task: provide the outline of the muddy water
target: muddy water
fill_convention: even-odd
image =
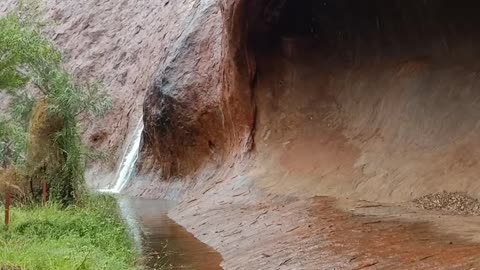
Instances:
[[[120,208],[123,216],[127,222],[138,249],[145,255],[147,268],[153,270],[157,269],[161,270],[168,269],[213,270],[222,269],[220,266],[222,259],[221,255],[205,244],[196,239],[193,235],[187,232],[184,228],[177,224],[167,216],[167,211],[174,206],[174,202],[163,200],[148,200],[136,198],[120,197],[119,202]]]

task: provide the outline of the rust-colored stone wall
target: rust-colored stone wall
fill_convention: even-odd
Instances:
[[[183,202],[169,215],[222,254],[225,269],[411,269],[461,269],[480,265],[474,254],[480,250],[469,225],[475,218],[460,220],[454,225],[448,217],[409,208],[408,200],[437,190],[468,191],[473,197],[480,189],[473,176],[478,174],[478,90],[477,64],[470,58],[479,54],[479,37],[472,27],[480,24],[470,11],[475,3],[469,0],[456,7],[447,2],[385,1],[231,1],[221,1],[221,57],[210,60],[219,64],[220,84],[213,91],[208,76],[195,82],[200,88],[178,88],[181,94],[177,99],[167,85],[151,88],[150,93],[160,92],[147,97],[145,113],[152,115],[147,107],[152,106],[164,121],[147,129],[148,148],[155,152],[149,164],[159,160],[163,170],[151,180],[134,182],[134,190],[147,197],[167,196]],[[229,113],[222,124],[223,134],[215,134],[219,123],[211,114],[209,120],[199,119],[195,113],[209,107],[205,101],[194,103],[186,95],[206,90],[209,95],[221,91],[211,99]],[[333,199],[316,197],[326,195],[338,198],[350,198],[354,201],[341,211]],[[205,145],[212,137],[225,141],[218,152],[208,151]],[[204,72],[196,67],[183,72]],[[162,130],[162,123],[168,123],[172,128]],[[184,145],[187,138],[197,143]],[[402,206],[384,205],[394,201]],[[369,203],[356,200],[371,200],[377,203]],[[168,79],[163,72],[159,79]]]
[[[81,78],[101,80],[114,98],[114,111],[102,121],[90,125],[84,138],[103,138],[95,145],[111,150],[118,158],[122,142],[143,112],[145,125],[143,153],[139,173],[129,188],[130,194],[153,198],[166,197],[182,202],[169,215],[223,255],[225,269],[393,269],[469,269],[479,266],[477,218],[449,217],[409,208],[408,200],[439,190],[468,192],[474,198],[480,191],[478,180],[480,155],[479,146],[480,84],[478,58],[480,50],[479,20],[474,12],[476,1],[352,0],[303,1],[285,0],[103,1],[48,0],[47,13],[57,23],[49,33],[65,52],[69,67]],[[341,211],[335,199],[321,197],[352,198]]]
[[[461,5],[442,1],[437,3],[397,2],[387,3],[371,0],[366,3],[326,1],[322,4],[312,1],[224,1],[220,3],[200,4],[194,11],[187,29],[171,47],[170,57],[162,64],[146,99],[144,110],[146,122],[146,147],[150,168],[160,166],[162,180],[173,178],[201,182],[204,171],[219,175],[229,160],[242,160],[251,149],[250,164],[255,167],[255,184],[272,192],[284,194],[323,195],[398,202],[441,190],[474,192],[480,188],[474,179],[479,172],[476,147],[478,104],[476,65],[470,60],[479,54],[480,37],[474,29],[480,22],[471,11],[475,2],[464,0]],[[365,192],[377,188],[377,193]]]
[[[248,84],[252,81],[251,67],[247,66],[255,63],[249,61],[244,43],[242,28],[237,25],[244,25],[243,18],[234,18],[234,23],[229,15],[232,11],[231,3],[223,6],[215,1],[197,1],[196,7],[192,9],[189,23],[180,34],[176,42],[172,44],[166,57],[155,77],[153,85],[149,89],[144,105],[145,129],[145,158],[155,160],[144,166],[160,168],[162,177],[166,179],[173,177],[183,177],[195,174],[206,164],[220,165],[231,154],[243,147],[245,151],[251,148],[252,140],[251,133],[254,123],[254,110],[252,93]],[[232,28],[228,30],[228,23]]]

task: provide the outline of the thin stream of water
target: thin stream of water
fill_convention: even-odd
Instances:
[[[129,181],[132,177],[134,173],[137,160],[138,160],[141,143],[143,128],[144,128],[143,121],[143,116],[138,123],[135,130],[131,141],[125,151],[123,155],[122,162],[117,173],[115,178],[116,180],[112,188],[102,189],[98,191],[108,193],[113,193],[117,194],[121,192],[125,188]]]

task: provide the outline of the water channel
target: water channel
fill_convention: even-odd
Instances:
[[[121,213],[127,222],[131,233],[137,247],[141,251],[145,258],[145,264],[149,270],[178,270],[182,269],[197,270],[212,270],[223,269],[220,266],[222,259],[221,255],[205,244],[198,240],[181,226],[176,223],[167,216],[167,211],[176,204],[174,202],[163,200],[150,200],[120,196],[118,199]]]

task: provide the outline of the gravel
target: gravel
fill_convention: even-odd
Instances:
[[[418,198],[413,201],[418,207],[428,210],[438,210],[446,212],[450,214],[465,215],[480,215],[480,201],[462,192],[449,192],[443,191],[443,192],[426,195],[422,197]]]

